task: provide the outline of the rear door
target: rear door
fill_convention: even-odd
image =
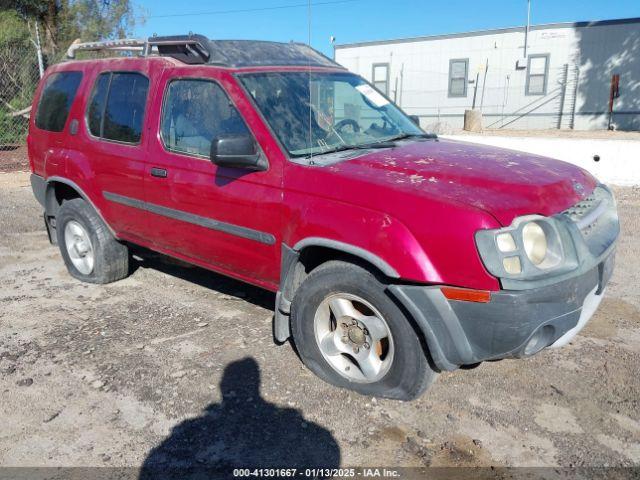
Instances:
[[[250,282],[274,289],[279,280],[282,192],[282,163],[271,158],[267,172],[218,167],[211,162],[209,157],[212,141],[220,134],[253,134],[266,157],[273,141],[233,79],[227,74],[207,66],[199,69],[189,68],[166,71],[157,90],[163,94],[163,100],[154,111],[152,128],[156,133],[149,143],[149,160],[145,173],[147,208],[151,213],[149,234],[158,248]]]
[[[149,140],[144,129],[148,100],[151,96],[154,65],[146,63],[138,70],[104,70],[97,72],[86,106],[83,138],[79,138],[80,143],[79,148],[89,157],[92,168],[91,174],[95,195],[102,196],[98,201],[102,206],[102,213],[112,228],[123,238],[144,243],[147,215],[142,207],[144,200],[143,178],[146,156],[146,146]]]

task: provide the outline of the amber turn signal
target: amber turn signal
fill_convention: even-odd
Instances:
[[[454,287],[441,287],[441,290],[445,297],[450,300],[469,301],[469,302],[488,303],[491,299],[491,295],[490,291],[476,290]]]

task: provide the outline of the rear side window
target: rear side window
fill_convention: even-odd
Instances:
[[[211,81],[196,79],[173,80],[169,85],[166,92],[161,125],[161,137],[166,148],[173,151],[200,156],[209,157],[212,141],[220,135],[234,135],[250,133],[243,119],[224,91],[218,84]]]
[[[92,135],[105,139],[128,143],[139,143],[141,136],[149,82],[143,74],[124,72],[102,73],[96,81],[89,104],[87,112],[87,119],[88,127]]]
[[[64,128],[79,85],[82,77],[81,72],[63,72],[53,74],[46,80],[37,109],[35,119],[35,124],[39,129],[55,132],[61,132]]]

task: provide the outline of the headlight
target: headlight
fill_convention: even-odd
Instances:
[[[476,242],[483,262],[490,273],[501,278],[524,279],[530,279],[543,276],[562,267],[566,259],[566,252],[565,243],[570,243],[568,232],[564,231],[565,227],[552,218],[535,215],[517,217],[511,226],[494,230],[481,230],[476,233]]]
[[[511,233],[501,233],[496,236],[496,242],[498,249],[502,252],[511,252],[516,250],[517,248],[515,241]]]
[[[541,265],[545,260],[547,253],[547,239],[543,228],[537,222],[528,222],[522,229],[522,237],[525,253],[532,263],[537,266]]]

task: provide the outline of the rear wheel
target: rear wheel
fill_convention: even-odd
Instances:
[[[69,273],[74,277],[85,282],[103,284],[112,282],[127,277],[129,270],[129,255],[128,248],[115,239],[95,210],[83,199],[77,198],[68,201],[64,201],[56,217],[56,234],[59,247]]]
[[[334,385],[351,389],[363,394],[407,400],[415,398],[424,392],[436,377],[436,372],[431,369],[418,337],[410,322],[386,293],[386,285],[380,281],[368,270],[353,264],[341,261],[330,261],[313,270],[296,292],[292,305],[291,318],[293,339],[302,359],[309,368],[321,378]]]

